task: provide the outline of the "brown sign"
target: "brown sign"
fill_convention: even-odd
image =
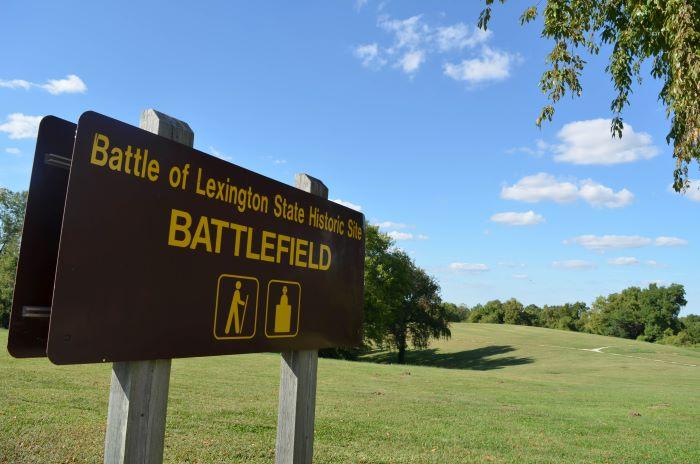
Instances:
[[[29,190],[11,313],[8,350],[13,356],[22,358],[46,356],[46,348],[49,329],[49,318],[65,197],[76,129],[76,124],[48,115],[40,123]]]
[[[364,218],[362,214],[172,141],[90,111],[80,118],[73,154],[64,211],[51,311],[47,355],[56,364],[156,359],[269,351],[274,352],[359,344],[361,338],[364,250]]]

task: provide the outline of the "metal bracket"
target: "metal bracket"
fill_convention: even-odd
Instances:
[[[49,318],[51,311],[51,306],[22,306],[22,317],[29,318]]]
[[[71,164],[71,158],[60,155],[49,153],[45,153],[45,163],[48,165],[65,169],[70,170]]]

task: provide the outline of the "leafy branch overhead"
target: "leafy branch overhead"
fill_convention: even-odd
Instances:
[[[658,99],[664,104],[671,125],[666,142],[673,145],[673,155],[676,161],[673,186],[676,191],[681,191],[688,187],[688,167],[694,160],[700,163],[700,2],[696,0],[548,0],[542,10],[539,4],[525,9],[520,18],[522,24],[528,23],[541,16],[543,20],[542,37],[553,40],[554,44],[547,58],[548,68],[542,75],[540,86],[550,102],[543,107],[536,122],[539,127],[544,120],[551,121],[554,114],[554,106],[564,95],[581,96],[582,90],[580,79],[586,63],[580,52],[598,55],[603,47],[612,47],[607,68],[617,93],[610,106],[613,113],[611,129],[613,136],[621,137],[623,130],[623,111],[628,104],[634,81],[642,84],[641,67],[646,60],[651,60],[651,75],[663,83]],[[494,0],[485,0],[486,5],[479,16],[479,28],[487,29],[491,17]]]

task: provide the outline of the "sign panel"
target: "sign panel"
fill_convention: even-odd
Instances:
[[[362,214],[172,141],[90,111],[80,117],[68,186],[56,274],[47,353],[56,364],[156,359],[269,351],[274,352],[359,344],[361,339],[364,251],[364,218]]]
[[[62,218],[68,180],[70,161],[74,143],[76,124],[48,115],[40,123],[23,227],[10,322],[8,350],[13,356],[21,358],[46,356],[46,349],[49,326],[49,315],[52,297]]]

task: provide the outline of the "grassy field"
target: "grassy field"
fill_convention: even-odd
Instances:
[[[528,327],[456,323],[451,340],[434,344],[429,350],[409,353],[408,360],[414,365],[390,365],[392,354],[376,353],[366,357],[373,362],[320,361],[316,428],[315,463],[439,463],[500,462],[535,463],[557,462],[700,463],[700,351],[583,334]],[[173,363],[166,436],[165,462],[172,463],[272,462],[274,454],[279,355],[257,355],[180,360]],[[0,353],[0,463],[101,463],[110,373],[110,365],[55,367],[46,360],[14,360],[3,349]],[[1,330],[0,345],[6,346],[7,331]],[[584,351],[604,347],[602,352]]]

